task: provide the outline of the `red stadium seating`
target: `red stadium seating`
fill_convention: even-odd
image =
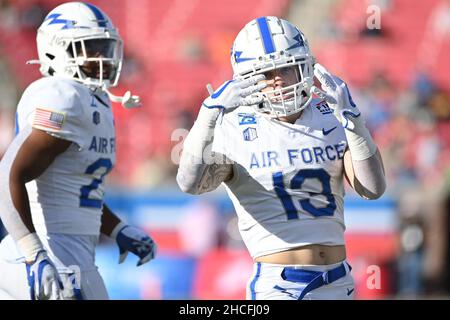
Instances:
[[[429,24],[433,22],[431,15],[441,2],[440,0],[420,1],[412,5],[410,1],[404,0],[397,0],[391,1],[390,7],[381,12],[381,31],[384,36],[377,38],[364,38],[359,36],[359,32],[366,27],[366,19],[370,15],[366,13],[367,2],[354,0],[343,2],[336,14],[336,24],[346,36],[344,41],[341,39],[325,43],[319,46],[318,59],[338,73],[345,71],[345,76],[352,83],[366,85],[375,71],[382,71],[396,84],[403,88],[409,86],[416,72],[424,68],[427,73],[445,89],[450,91],[450,60],[445,55],[446,49],[450,48],[450,37],[443,39],[441,44],[435,33],[427,33]],[[432,54],[427,54],[430,49],[437,50]]]
[[[123,74],[122,85],[113,91],[120,94],[129,88],[136,94],[141,95],[144,107],[137,112],[116,108],[118,136],[118,166],[116,174],[138,167],[142,161],[156,153],[167,154],[171,148],[170,133],[178,125],[180,112],[186,111],[195,113],[206,94],[205,86],[209,81],[215,87],[231,76],[229,53],[235,33],[248,21],[260,15],[283,15],[290,1],[251,0],[247,1],[231,0],[225,5],[218,5],[220,1],[135,0],[131,1],[109,0],[92,0],[93,4],[99,5],[117,24],[125,41],[126,56],[134,58],[138,63],[138,70],[133,74]],[[425,70],[445,89],[450,90],[450,61],[445,53],[450,49],[448,38],[439,42],[438,49],[428,54],[427,48],[434,48],[438,40],[433,38],[433,33],[426,33],[430,15],[441,1],[433,0],[411,4],[406,0],[396,0],[382,13],[381,24],[385,36],[381,38],[360,38],[357,32],[364,27],[367,16],[364,1],[354,0],[340,4],[335,15],[337,24],[346,37],[318,46],[317,58],[325,65],[338,74],[345,72],[346,79],[353,84],[366,85],[375,71],[383,71],[394,84],[404,87],[409,86],[415,73],[428,63]],[[31,30],[4,30],[0,29],[0,52],[7,58],[20,86],[24,87],[39,76],[36,66],[25,66],[25,61],[36,57],[35,32]],[[37,1],[29,0],[13,1],[14,8],[22,11]],[[65,1],[55,0],[39,1],[49,9]],[[125,165],[124,156],[128,167],[121,167]]]

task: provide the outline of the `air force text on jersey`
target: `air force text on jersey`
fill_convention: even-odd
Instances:
[[[106,154],[111,153],[111,154],[115,153],[116,150],[115,145],[115,138],[109,138],[93,136],[89,147],[89,151],[93,151],[99,153]]]
[[[249,168],[253,169],[273,167],[282,167],[288,165],[296,165],[299,161],[305,164],[319,164],[324,162],[341,160],[343,158],[346,147],[346,142],[341,142],[341,143],[330,145],[324,147],[320,146],[314,147],[307,147],[300,149],[287,149],[285,155],[280,155],[280,153],[276,151],[270,150],[258,152],[254,152],[250,154]],[[287,159],[287,163],[283,163],[283,159]]]

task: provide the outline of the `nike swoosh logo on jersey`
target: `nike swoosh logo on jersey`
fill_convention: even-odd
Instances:
[[[350,289],[347,288],[347,295],[350,296],[354,290],[354,288],[350,290]]]
[[[322,129],[323,135],[325,135],[325,136],[329,134],[338,127],[336,125],[335,127],[328,130],[323,129],[325,128]]]

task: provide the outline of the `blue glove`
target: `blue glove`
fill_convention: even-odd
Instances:
[[[120,228],[118,232],[116,237],[116,241],[119,247],[120,256],[119,263],[122,263],[126,258],[129,252],[131,252],[140,258],[137,264],[139,266],[146,263],[154,258],[156,254],[157,249],[157,245],[150,236],[141,230],[137,228],[130,226],[125,225]]]
[[[30,263],[26,263],[26,267],[31,300],[58,300],[63,299],[63,285],[56,269],[54,265],[49,258],[45,250],[42,250],[38,252],[34,261]]]

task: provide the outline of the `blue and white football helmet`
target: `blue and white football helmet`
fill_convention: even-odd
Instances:
[[[288,21],[275,17],[268,16],[255,19],[249,22],[239,33],[234,41],[231,53],[231,61],[235,78],[245,78],[277,69],[294,67],[297,74],[298,83],[281,88],[261,93],[264,97],[264,102],[256,107],[258,111],[268,113],[274,117],[286,116],[297,113],[304,109],[312,99],[311,90],[314,75],[313,70],[314,59],[311,53],[306,39],[301,31]]]
[[[69,2],[58,6],[48,14],[37,32],[37,46],[41,73],[45,76],[54,75],[70,78],[91,87],[109,88],[117,85],[121,72],[123,56],[123,43],[118,31],[108,16],[98,8],[88,3],[76,2]],[[89,72],[89,65],[96,66],[97,72]]]

